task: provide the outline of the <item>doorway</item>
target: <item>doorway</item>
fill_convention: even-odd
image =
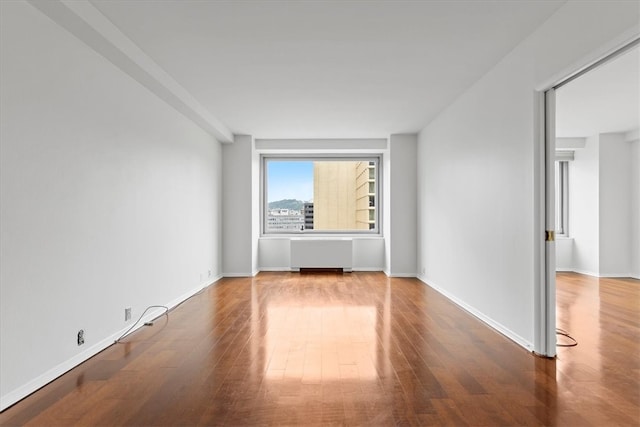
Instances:
[[[545,235],[544,252],[544,286],[540,296],[541,306],[541,354],[552,357],[556,354],[555,326],[556,320],[556,271],[571,271],[595,277],[640,277],[640,232],[638,205],[639,191],[638,164],[640,116],[640,38],[564,80],[545,92],[544,196],[543,211]]]

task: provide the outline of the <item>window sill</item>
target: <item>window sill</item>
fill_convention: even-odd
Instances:
[[[331,235],[327,234],[321,235],[315,235],[279,234],[281,235],[273,234],[268,235],[261,235],[259,239],[268,240],[328,240],[351,239],[355,240],[376,239],[383,239],[384,237],[379,234],[341,234]]]

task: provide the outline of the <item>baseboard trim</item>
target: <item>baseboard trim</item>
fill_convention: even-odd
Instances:
[[[568,272],[572,272],[598,278],[635,278],[639,280],[640,276],[636,276],[631,273],[614,273],[600,274],[589,271],[583,270],[573,269],[569,269],[563,270],[558,269],[555,271]]]
[[[114,340],[127,330],[125,328],[120,331],[111,335],[78,354],[42,374],[14,390],[0,397],[0,411],[3,411],[49,383],[82,363],[106,348],[114,344]]]
[[[130,325],[127,326],[110,335],[67,360],[59,364],[14,390],[0,396],[0,412],[1,412],[63,375],[110,346],[114,344],[116,339],[126,332]],[[199,292],[206,287],[213,285],[223,277],[217,276],[212,281],[208,281],[194,289],[171,301],[165,305],[171,309]],[[164,314],[165,309],[159,308],[158,309],[150,310],[127,335],[127,336],[144,326],[144,323],[152,320]]]
[[[223,278],[223,276],[219,275],[212,278],[206,279],[208,280],[202,283],[201,284],[201,289],[203,289],[213,285],[217,282]]]
[[[589,271],[577,269],[570,270],[576,273],[590,276],[595,277],[600,277],[597,273]]]
[[[632,277],[631,273],[606,273],[608,274],[603,274],[599,275],[599,277],[604,278],[627,278]]]
[[[414,273],[390,273],[392,274],[387,274],[388,277],[393,278],[417,278],[417,275]]]
[[[253,277],[254,275],[254,274],[247,272],[245,273],[225,273],[224,272],[223,277]]]
[[[525,349],[530,352],[534,351],[534,345],[530,342],[514,332],[500,323],[480,312],[455,296],[446,291],[427,278],[421,275],[420,274],[417,278],[425,284],[433,289],[478,319]]]

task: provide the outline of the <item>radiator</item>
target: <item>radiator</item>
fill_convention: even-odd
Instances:
[[[290,241],[290,262],[292,270],[297,270],[301,268],[341,268],[345,271],[351,271],[352,267],[352,238],[318,239],[292,238]]]

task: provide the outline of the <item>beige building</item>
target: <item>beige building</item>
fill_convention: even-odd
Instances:
[[[375,179],[375,163],[359,161],[323,161],[314,163],[314,230],[367,230],[375,228],[375,192],[376,188]]]

